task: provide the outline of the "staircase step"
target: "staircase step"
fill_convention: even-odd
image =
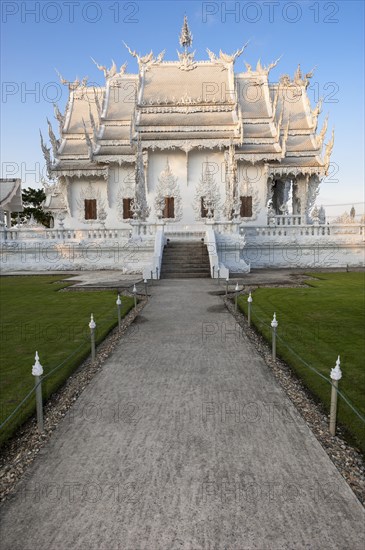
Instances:
[[[165,246],[162,260],[161,273],[161,278],[210,278],[210,269],[209,256],[206,245],[199,242],[174,242]]]

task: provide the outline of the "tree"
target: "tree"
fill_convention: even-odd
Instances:
[[[50,213],[44,211],[41,204],[45,201],[46,197],[45,193],[43,189],[34,189],[30,187],[27,189],[22,189],[22,200],[24,209],[20,216],[21,222],[29,219],[32,214],[35,221],[45,226],[46,227],[50,227],[51,215]],[[18,215],[13,213],[12,218],[16,220]]]

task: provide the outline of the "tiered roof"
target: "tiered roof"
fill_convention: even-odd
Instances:
[[[270,174],[300,173],[324,175],[327,169],[333,144],[333,135],[322,159],[322,148],[328,122],[317,135],[317,121],[321,107],[319,103],[313,111],[306,91],[312,73],[303,76],[299,66],[292,80],[285,74],[276,85],[269,83],[269,73],[278,61],[264,68],[259,61],[255,69],[247,64],[244,73],[234,73],[235,60],[242,54],[245,46],[230,56],[219,51],[219,56],[208,50],[209,60],[197,61],[188,49],[191,40],[185,31],[183,39],[184,52],[178,54],[179,61],[164,61],[164,51],[156,57],[152,53],[142,56],[127,47],[131,55],[138,60],[139,74],[126,74],[126,63],[118,71],[114,62],[110,69],[97,65],[105,74],[105,87],[88,87],[85,81],[63,82],[69,86],[69,99],[64,116],[56,106],[55,115],[60,124],[60,140],[56,139],[50,125],[50,136],[55,161],[51,161],[49,148],[42,143],[50,174],[70,176],[90,175],[107,177],[109,163],[135,163],[136,142],[145,150],[178,148],[187,152],[194,149],[226,148],[234,143],[237,160],[268,163]]]

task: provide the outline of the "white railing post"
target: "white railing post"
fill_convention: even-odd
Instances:
[[[278,326],[278,322],[276,319],[276,313],[274,313],[273,319],[271,323],[272,331],[272,356],[273,360],[276,360],[276,331]]]
[[[229,280],[230,279],[226,278],[226,285],[225,296],[229,295],[228,294],[228,288]]]
[[[32,374],[35,378],[35,386],[36,402],[37,420],[38,430],[41,434],[44,430],[43,417],[42,388],[42,381],[41,377],[43,373],[43,368],[39,361],[38,353],[36,350],[35,357],[35,363],[32,368]]]
[[[145,295],[147,299],[148,297],[148,283],[147,279],[144,279]]]
[[[252,297],[251,292],[249,292],[249,295],[247,300],[248,304],[248,326],[252,325],[251,324],[251,305],[253,300]]]
[[[331,371],[330,375],[332,382],[331,398],[330,411],[330,420],[329,429],[332,436],[335,436],[336,432],[337,401],[338,387],[338,382],[342,377],[342,373],[340,367],[340,356],[338,356],[335,367]]]
[[[118,316],[118,327],[120,331],[121,325],[121,300],[120,295],[119,293],[116,301]]]
[[[89,324],[90,331],[91,345],[91,349],[92,363],[96,362],[95,361],[95,332],[96,324],[93,317],[93,314],[91,314],[91,316]]]
[[[238,298],[239,286],[237,281],[235,289],[235,312],[237,312],[237,308]]]
[[[135,284],[134,284],[132,292],[134,296],[134,306],[135,310],[137,306],[137,298],[136,293],[137,295],[137,289]]]

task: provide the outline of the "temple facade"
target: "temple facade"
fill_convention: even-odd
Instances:
[[[312,265],[313,243],[335,243],[326,221],[325,210],[315,205],[320,183],[327,173],[335,135],[329,131],[327,118],[318,128],[321,103],[311,106],[307,91],[313,72],[303,73],[299,65],[292,78],[285,73],[276,83],[269,82],[270,70],[278,64],[278,59],[265,67],[259,59],[255,67],[241,61],[246,45],[231,54],[207,50],[207,60],[196,60],[192,47],[192,36],[185,17],[180,36],[180,50],[175,60],[165,60],[164,53],[141,55],[125,44],[129,54],[138,61],[138,74],[127,73],[127,63],[118,68],[114,62],[110,68],[95,63],[106,79],[102,87],[88,86],[87,79],[70,82],[60,78],[70,92],[64,114],[55,104],[54,113],[59,127],[56,133],[48,119],[50,147],[41,136],[41,145],[47,165],[49,181],[44,183],[47,197],[44,206],[54,218],[54,239],[65,238],[76,241],[98,239],[107,250],[111,242],[137,239],[153,249],[151,259],[141,261],[141,266],[159,264],[165,238],[209,238],[216,250],[210,260],[223,270],[239,272],[250,270],[250,266],[287,266],[290,258],[295,265]],[[301,254],[272,256],[272,247],[282,250],[301,245]]]
[[[87,86],[87,81],[63,82],[69,89],[69,98],[64,115],[55,105],[55,114],[59,124],[59,140],[48,123],[53,156],[42,140],[42,147],[47,163],[49,175],[58,184],[46,188],[48,196],[45,207],[69,229],[96,227],[124,228],[129,226],[131,220],[153,221],[162,220],[169,226],[200,224],[208,219],[221,222],[237,221],[244,226],[265,224],[289,215],[293,224],[310,224],[321,179],[327,174],[334,134],[324,148],[324,142],[327,130],[327,119],[318,132],[318,119],[321,109],[320,103],[312,108],[306,91],[312,72],[304,75],[298,66],[293,78],[283,74],[278,84],[269,83],[269,72],[279,61],[263,66],[259,60],[255,68],[245,63],[245,70],[234,72],[245,46],[230,55],[220,51],[218,55],[207,49],[208,60],[196,61],[191,50],[191,36],[186,18],[180,37],[181,50],[176,61],[164,61],[164,52],[142,56],[128,47],[129,53],[138,60],[139,74],[127,74],[125,64],[118,70],[114,62],[110,69],[97,64],[105,77],[105,86],[96,88]]]

